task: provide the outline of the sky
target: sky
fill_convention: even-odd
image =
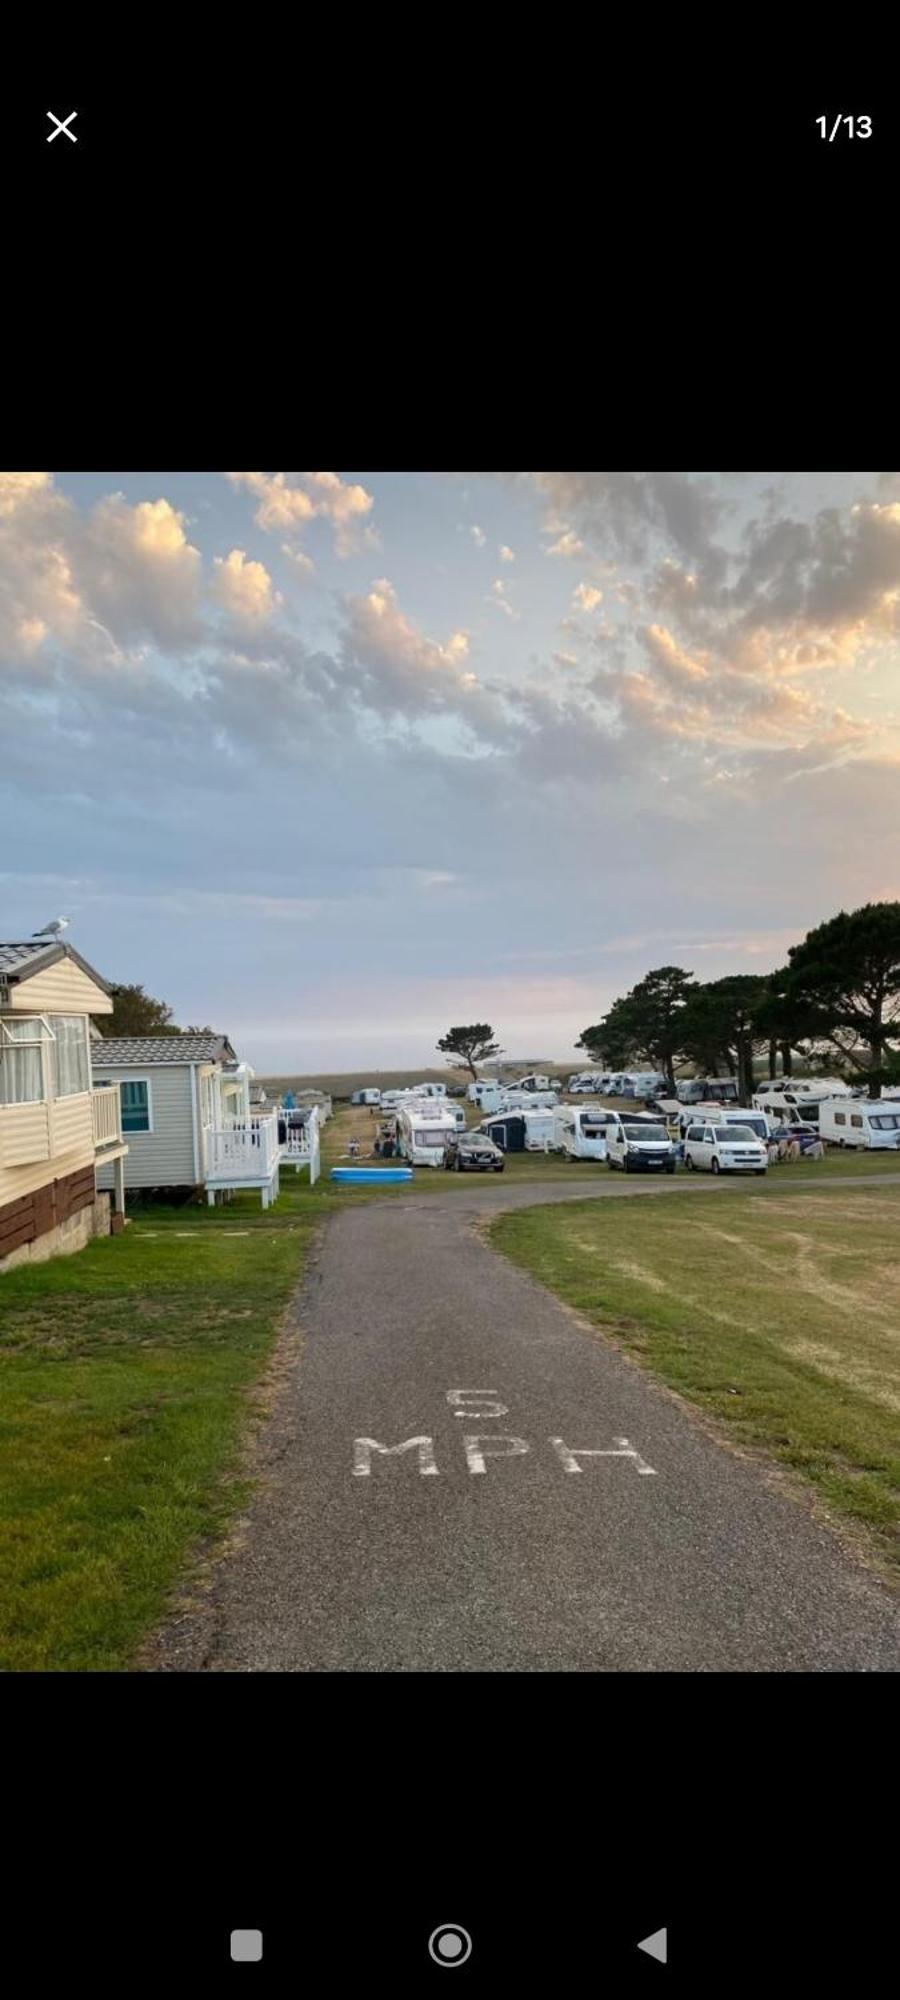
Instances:
[[[137,982],[173,1007],[175,1021],[222,1029],[258,1071],[307,1073],[441,1063],[434,1044],[451,1024],[484,1019],[512,1057],[578,1062],[577,1036],[652,967],[675,962],[701,978],[773,968],[808,929],[839,910],[900,893],[900,473],[367,473],[147,473],[0,473],[0,939],[22,939],[57,915],[71,919],[65,936],[108,981]]]

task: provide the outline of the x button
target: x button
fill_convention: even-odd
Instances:
[[[73,144],[77,142],[77,136],[68,129],[77,115],[77,111],[72,111],[65,120],[60,120],[49,110],[46,115],[55,128],[47,137],[47,143],[52,143],[60,134],[64,134]]]

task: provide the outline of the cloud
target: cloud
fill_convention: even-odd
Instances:
[[[485,533],[479,525],[473,524],[470,529],[470,534],[477,546],[482,547],[485,545],[487,538]]]
[[[571,558],[585,553],[585,545],[571,529],[564,529],[559,534],[557,539],[547,548],[546,552],[549,556]]]
[[[603,601],[603,590],[582,581],[574,590],[572,603],[583,611],[590,613]]]
[[[332,526],[336,551],[342,557],[352,554],[362,544],[373,539],[369,519],[374,504],[373,497],[362,485],[345,483],[335,472],[280,473],[230,472],[224,476],[236,487],[248,490],[258,501],[254,517],[257,526],[265,532],[291,536],[302,534],[314,519],[326,519]]]
[[[508,545],[501,544],[499,550],[499,558],[503,563],[510,564],[514,563],[516,559],[514,552]]]
[[[213,594],[236,621],[252,623],[270,618],[281,601],[279,594],[274,591],[271,576],[262,563],[248,559],[244,551],[234,548],[226,558],[215,557],[214,564]]]
[[[491,595],[486,601],[502,612],[512,620],[518,621],[520,615],[508,600],[506,583],[501,579],[494,579],[491,588]]]

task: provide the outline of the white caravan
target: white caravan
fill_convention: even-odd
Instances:
[[[505,1096],[504,1088],[496,1079],[478,1079],[468,1085],[466,1094],[469,1101],[489,1112],[500,1108]]]
[[[446,1145],[455,1135],[458,1129],[455,1117],[440,1103],[420,1100],[400,1107],[397,1117],[398,1153],[411,1165],[443,1167]]]
[[[601,1072],[592,1070],[575,1073],[569,1078],[567,1087],[568,1093],[574,1095],[590,1093],[599,1089],[601,1084]]]
[[[537,1073],[532,1073],[517,1079],[513,1087],[517,1090],[526,1091],[530,1093],[537,1092],[546,1092],[551,1088],[551,1084],[549,1076]]]
[[[896,1150],[900,1145],[900,1103],[896,1100],[848,1100],[844,1098],[831,1098],[823,1101],[819,1107],[819,1133],[821,1138],[842,1147],[849,1148]]]
[[[510,1110],[519,1111],[532,1111],[555,1108],[558,1102],[558,1095],[556,1091],[550,1090],[541,1092],[521,1089],[517,1087],[502,1091],[500,1102],[497,1108],[502,1111]]]
[[[363,1105],[372,1106],[380,1106],[382,1102],[381,1092],[379,1088],[371,1087],[358,1090],[352,1094],[351,1104],[355,1106]]]
[[[571,1158],[606,1158],[608,1128],[617,1123],[617,1114],[594,1108],[568,1105],[558,1107],[554,1115],[554,1148]]]
[[[437,1097],[444,1098],[447,1094],[447,1085],[442,1082],[431,1081],[417,1084],[408,1088],[418,1097]]]
[[[530,1109],[526,1108],[524,1112],[525,1136],[525,1149],[536,1151],[547,1151],[553,1149],[554,1133],[554,1112],[550,1109]]]

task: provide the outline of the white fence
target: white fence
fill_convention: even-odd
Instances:
[[[308,1164],[310,1171],[310,1185],[314,1184],[320,1174],[320,1135],[318,1106],[314,1106],[303,1123],[292,1125],[290,1112],[278,1114],[284,1117],[286,1128],[285,1138],[280,1147],[281,1163],[294,1165],[297,1170]]]
[[[92,1090],[94,1145],[98,1148],[122,1141],[120,1084],[116,1082]]]
[[[279,1155],[276,1120],[270,1116],[246,1121],[238,1121],[224,1129],[210,1130],[207,1135],[208,1151],[208,1180],[217,1184],[268,1181],[277,1170]]]

